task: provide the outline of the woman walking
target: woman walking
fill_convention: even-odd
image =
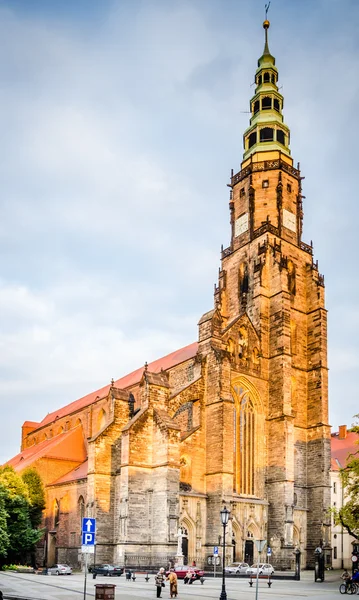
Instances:
[[[160,568],[159,572],[156,574],[155,579],[155,583],[157,591],[157,598],[161,598],[161,596],[162,588],[165,587],[165,570],[164,568]]]

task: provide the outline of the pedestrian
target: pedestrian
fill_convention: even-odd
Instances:
[[[129,568],[126,572],[126,581],[131,581],[131,579],[132,573],[130,569]]]
[[[184,584],[190,584],[192,583],[193,571],[190,569],[188,569],[184,578]]]
[[[170,598],[177,598],[178,589],[177,582],[177,574],[176,574],[174,569],[171,569],[169,574],[167,578],[168,581],[169,579],[170,587]]]
[[[165,570],[162,566],[155,577],[155,583],[157,591],[157,598],[161,598],[161,596],[162,588],[165,587]]]

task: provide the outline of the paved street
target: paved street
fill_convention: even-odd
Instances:
[[[0,572],[0,588],[6,598],[19,598],[29,600],[69,600],[84,599],[84,574],[78,574],[70,576],[46,576],[14,573],[10,572]],[[322,583],[314,583],[314,572],[303,572],[301,582],[274,580],[270,589],[264,581],[259,582],[259,597],[268,600],[295,598],[310,598],[314,600],[331,600],[339,597],[340,572],[326,572],[326,581]],[[91,576],[87,576],[87,587],[86,600],[95,598],[95,584],[116,584],[116,600],[138,600],[146,598],[155,598],[156,594],[153,574],[147,583],[144,574],[138,574],[135,582],[127,582],[123,577],[115,578],[98,577],[94,581]],[[179,583],[179,598],[191,600],[199,598],[219,600],[221,585],[221,581],[219,577],[215,580],[207,578],[203,586],[198,582],[190,586],[185,586],[181,580]],[[229,578],[226,582],[228,600],[242,600],[255,598],[255,584],[251,589],[246,578],[237,579]],[[169,599],[169,587],[167,583],[161,597]]]

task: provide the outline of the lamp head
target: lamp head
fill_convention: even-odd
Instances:
[[[225,506],[224,507],[220,512],[222,524],[224,526],[226,526],[228,523],[230,512]]]

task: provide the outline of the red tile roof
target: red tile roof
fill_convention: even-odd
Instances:
[[[51,485],[54,485],[73,482],[82,479],[87,478],[88,470],[88,462],[87,460],[68,473],[52,483]]]
[[[50,458],[83,462],[87,457],[86,449],[84,441],[82,427],[79,426],[69,431],[60,434],[54,437],[27,448],[4,464],[13,466],[16,471],[21,471],[32,465],[38,460],[44,458]]]
[[[97,399],[105,397],[110,389],[110,384],[81,398],[63,407],[58,410],[48,414],[41,422],[38,427],[42,427],[58,419],[87,406],[93,403]],[[195,356],[198,349],[198,343],[196,342],[152,362],[148,366],[148,371],[156,373],[161,371],[161,369],[166,370],[171,368]],[[130,387],[140,382],[144,370],[143,366],[138,369],[114,382],[114,386],[118,388],[123,389]]]
[[[359,450],[359,434],[352,432],[348,432],[345,438],[340,439],[338,433],[333,433],[331,436],[331,458],[332,456],[331,466],[332,470],[336,471],[346,466],[351,454],[356,454]]]

